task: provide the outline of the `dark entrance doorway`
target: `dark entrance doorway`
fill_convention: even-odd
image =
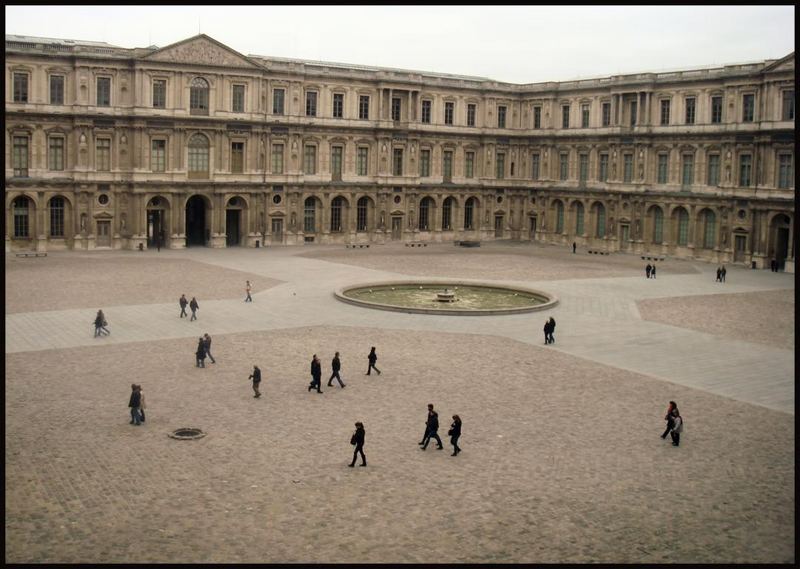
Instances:
[[[785,269],[785,261],[788,256],[789,250],[789,243],[790,225],[791,221],[787,215],[777,215],[772,222],[773,233],[772,238],[771,257],[775,259],[779,271]]]
[[[206,218],[206,204],[201,196],[196,195],[188,200],[186,207],[186,246],[205,246],[207,241]]]
[[[392,240],[400,240],[402,231],[402,217],[398,216],[392,216],[391,220],[391,224],[392,228],[391,235]]]
[[[226,246],[228,247],[240,245],[240,228],[241,210],[237,209],[226,209]]]
[[[147,210],[147,244],[148,248],[151,248],[165,245],[162,241],[159,245],[159,241],[166,232],[164,226],[164,210]]]
[[[536,239],[537,217],[533,216],[529,218],[529,236],[531,240],[535,240]]]

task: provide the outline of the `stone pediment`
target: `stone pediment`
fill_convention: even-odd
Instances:
[[[247,57],[203,34],[193,37],[160,49],[144,57],[145,61],[153,61],[216,66],[258,69],[260,67]]]
[[[776,61],[765,67],[764,72],[788,71],[794,71],[795,65],[795,56],[794,51],[786,56]]]
[[[390,215],[395,216],[400,216],[404,215],[405,212],[396,209],[392,211],[391,210]]]

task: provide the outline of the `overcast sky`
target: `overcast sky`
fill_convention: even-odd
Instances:
[[[409,6],[118,6],[6,6],[6,34],[100,41],[123,47],[165,46],[202,32],[245,55],[277,56],[487,77],[504,82],[527,83],[670,69],[680,69],[781,58],[794,50],[794,6]]]

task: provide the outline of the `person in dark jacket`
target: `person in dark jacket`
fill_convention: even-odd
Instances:
[[[107,324],[105,317],[102,310],[98,310],[96,317],[94,321],[95,331],[95,338],[103,334],[105,329],[106,336],[109,332],[105,327]]]
[[[206,355],[205,342],[203,337],[200,337],[198,343],[196,350],[196,367],[205,367],[204,362]]]
[[[664,419],[667,422],[665,430],[661,436],[662,439],[665,439],[672,429],[674,425],[673,417],[672,412],[677,409],[677,405],[674,401],[670,401]]]
[[[252,386],[255,394],[253,398],[259,398],[261,395],[259,389],[260,384],[261,380],[261,372],[258,366],[254,365],[252,374],[247,378],[252,380]]]
[[[572,245],[572,251],[574,255],[576,252],[576,244],[574,241]]]
[[[216,363],[214,358],[210,351],[212,339],[208,333],[204,333],[204,344],[207,357],[210,359],[212,364]]]
[[[655,279],[656,277],[656,265],[653,265],[651,271],[651,278]]]
[[[188,316],[186,312],[186,306],[188,305],[188,301],[185,296],[185,294],[182,294],[179,300],[179,304],[181,308],[180,318],[181,317],[182,318],[186,316]]]
[[[549,320],[549,336],[548,334],[549,343],[554,343],[554,338],[553,333],[556,326],[556,322],[553,317],[550,317]]]
[[[547,319],[543,328],[545,340],[545,344],[549,344],[550,323],[551,322]]]
[[[365,432],[363,424],[360,421],[355,423],[356,430],[351,437],[351,445],[355,446],[352,462],[347,466],[354,467],[358,453],[361,453],[362,463],[359,465],[366,468],[367,464],[363,449],[365,438]]]
[[[438,444],[437,449],[439,450],[443,449],[443,445],[438,433],[439,424],[438,419],[438,413],[433,408],[433,404],[428,404],[428,416],[426,422],[426,427],[423,441],[419,443],[422,447],[422,450],[426,450],[431,438],[434,438]]]
[[[462,451],[458,446],[457,442],[461,434],[461,418],[457,415],[453,415],[453,422],[448,433],[451,438],[451,443],[454,448],[454,450],[451,456],[458,456],[456,455]]]
[[[341,370],[341,365],[339,356],[339,352],[337,350],[331,364],[332,366],[332,374],[327,384],[330,388],[332,385],[332,379],[336,378],[341,388],[344,388],[345,386],[339,374],[340,368]]]
[[[197,319],[196,312],[199,308],[199,304],[197,302],[195,297],[194,296],[189,304],[192,314],[190,321],[196,320]]]
[[[673,446],[679,446],[680,439],[680,435],[683,430],[683,420],[676,406],[672,413],[673,421],[673,426],[670,432],[671,437]]]
[[[645,269],[646,274],[646,278],[650,279],[651,269],[652,271],[652,266],[648,263]]]
[[[141,424],[140,413],[139,409],[141,402],[141,395],[138,389],[136,384],[132,384],[131,388],[132,390],[131,395],[129,401],[129,406],[131,415],[131,419],[130,424],[139,425]]]
[[[726,280],[726,275],[727,271],[724,265],[721,268],[720,272],[721,282],[725,282]]]
[[[318,393],[323,393],[321,390],[321,365],[319,360],[316,354],[314,354],[312,359],[311,366],[311,370],[312,380],[308,387],[308,391],[311,391],[315,386]]]
[[[375,353],[376,348],[373,346],[368,356],[369,365],[366,375],[371,375],[371,370],[374,369],[380,376],[381,372],[375,365],[377,358],[376,351]]]
[[[718,267],[716,271],[716,282],[721,282],[721,268]]]

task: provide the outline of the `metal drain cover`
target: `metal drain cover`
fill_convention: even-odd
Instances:
[[[179,428],[174,431],[167,436],[179,440],[192,440],[201,438],[207,435],[203,431],[197,428]]]

